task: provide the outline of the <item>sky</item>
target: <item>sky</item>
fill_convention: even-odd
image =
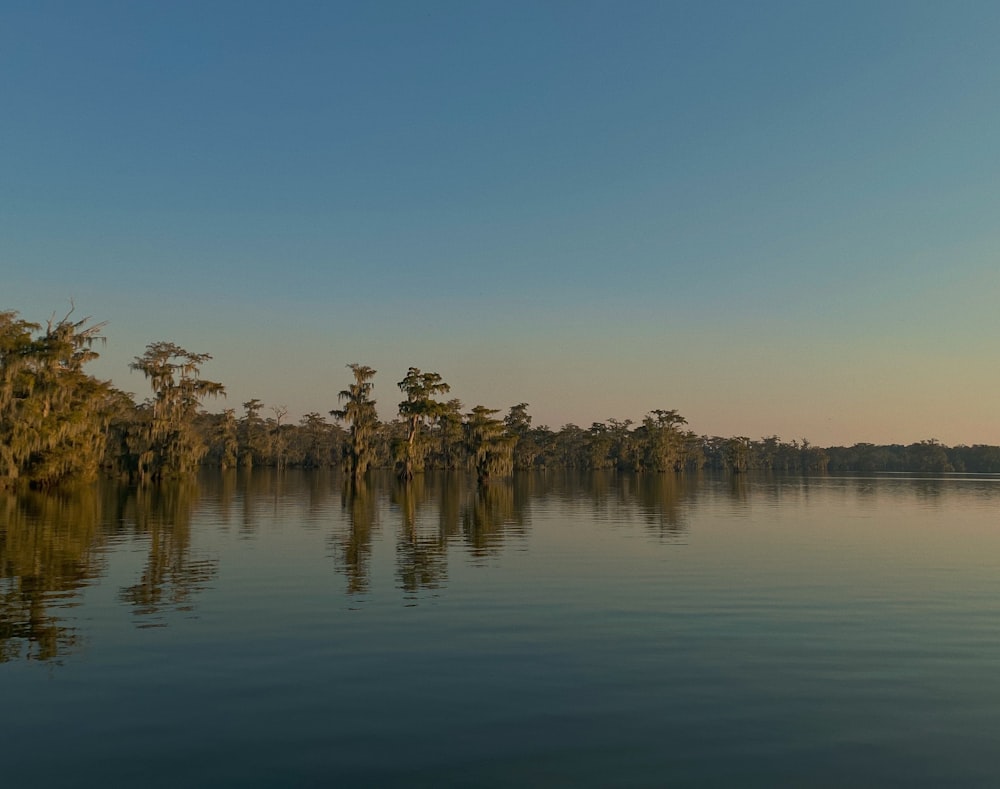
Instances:
[[[1000,3],[907,1],[463,2],[58,2],[0,0],[0,306],[37,322],[67,313],[106,322],[107,343],[89,371],[144,399],[149,385],[127,366],[151,342],[168,341],[211,357],[201,375],[227,385],[229,408],[255,397],[299,417],[336,408],[354,361],[377,369],[375,393],[383,419],[393,417],[408,366],[440,373],[468,410],[476,403],[503,410],[526,401],[536,426],[640,419],[652,409],[677,409],[697,434],[810,440],[816,444],[908,443],[933,437],[947,444],[1000,443]]]

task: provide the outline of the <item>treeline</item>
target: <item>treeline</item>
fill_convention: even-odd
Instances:
[[[948,447],[932,439],[908,445],[877,445],[865,443],[856,444],[850,447],[832,447],[825,450],[828,457],[828,469],[832,471],[885,472],[945,472],[1000,473],[1000,447],[988,445],[957,446]]]
[[[0,484],[49,486],[72,480],[87,481],[102,473],[143,481],[186,475],[203,465],[219,467],[340,467],[356,479],[372,468],[391,468],[404,480],[426,469],[473,470],[481,484],[522,469],[553,467],[641,472],[677,472],[706,468],[729,471],[770,470],[791,472],[856,471],[945,471],[1000,472],[1000,446],[947,447],[931,440],[907,446],[859,445],[824,449],[803,441],[784,442],[778,438],[714,437],[695,434],[676,410],[652,409],[640,423],[611,419],[584,427],[568,424],[556,430],[534,425],[525,402],[501,411],[478,405],[466,411],[460,400],[447,398],[450,387],[439,374],[411,367],[397,386],[402,395],[395,419],[380,421],[372,394],[376,370],[361,364],[350,364],[351,378],[328,413],[310,412],[296,423],[286,422],[287,409],[253,399],[215,414],[204,411],[204,401],[226,395],[223,384],[201,378],[201,366],[212,357],[165,342],[152,343],[129,366],[147,379],[152,393],[142,402],[83,371],[86,364],[96,358],[104,324],[72,319],[72,310],[65,317],[42,324],[25,321],[14,311],[0,312]]]

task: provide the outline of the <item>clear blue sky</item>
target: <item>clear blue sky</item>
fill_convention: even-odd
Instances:
[[[108,321],[108,346],[91,371],[144,398],[147,384],[126,366],[151,341],[168,340],[214,356],[203,375],[228,385],[230,407],[253,397],[301,413],[333,409],[354,360],[374,366],[382,417],[392,416],[407,366],[440,372],[467,406],[529,403],[537,425],[640,418],[651,408],[677,408],[699,434],[807,437],[816,443],[909,442],[933,436],[949,444],[1000,441],[1000,3],[994,2],[282,2],[0,2],[0,306],[40,321],[76,302],[77,313]]]

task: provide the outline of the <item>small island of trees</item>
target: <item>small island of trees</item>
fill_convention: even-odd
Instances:
[[[610,419],[583,427],[568,423],[557,430],[533,425],[527,403],[516,403],[505,412],[479,404],[466,411],[460,399],[445,399],[452,389],[440,374],[410,367],[397,385],[402,395],[394,420],[380,421],[372,394],[377,370],[359,363],[348,364],[352,379],[336,397],[338,408],[305,414],[296,424],[286,422],[287,409],[252,399],[243,403],[240,415],[232,407],[213,414],[204,409],[207,401],[226,396],[224,384],[203,378],[200,371],[211,355],[192,352],[168,342],[152,342],[129,366],[148,380],[152,393],[142,402],[85,372],[85,365],[97,357],[105,324],[74,318],[72,312],[42,324],[23,320],[17,311],[0,311],[0,485],[47,487],[72,482],[88,482],[103,474],[126,477],[138,483],[188,475],[200,467],[339,467],[352,479],[359,479],[371,468],[391,468],[404,482],[426,469],[473,471],[481,485],[521,470],[556,467],[674,474],[706,468],[738,473],[754,470],[797,472],[853,471],[1000,472],[1000,447],[984,445],[947,447],[932,439],[906,445],[856,444],[850,447],[816,447],[806,440],[786,442],[775,436],[759,438],[705,436],[687,429],[687,420],[675,410],[654,409],[639,423]]]

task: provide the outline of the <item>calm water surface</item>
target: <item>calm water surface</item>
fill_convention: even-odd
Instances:
[[[0,751],[4,786],[775,786],[1000,786],[1000,480],[993,478],[548,475],[524,476],[481,492],[463,475],[429,475],[404,488],[379,475],[351,494],[333,473],[206,474],[200,481],[139,491],[109,484],[75,494],[0,496]]]

